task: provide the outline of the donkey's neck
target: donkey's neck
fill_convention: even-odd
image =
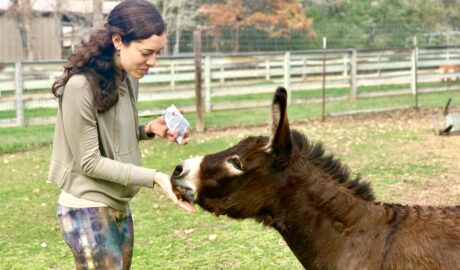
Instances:
[[[271,223],[274,228],[278,230],[296,256],[306,269],[335,269],[341,260],[348,260],[340,254],[348,249],[355,249],[357,255],[361,252],[357,249],[364,247],[368,249],[368,245],[359,245],[362,247],[354,247],[352,243],[359,237],[359,242],[372,241],[369,237],[375,237],[382,228],[376,228],[378,221],[385,218],[385,212],[383,207],[353,194],[351,190],[336,181],[330,181],[307,183],[296,189],[295,193],[284,201],[280,201]],[[365,228],[375,228],[371,233]],[[361,268],[357,264],[356,269]],[[362,253],[367,252],[363,249]],[[346,264],[351,262],[342,262]]]

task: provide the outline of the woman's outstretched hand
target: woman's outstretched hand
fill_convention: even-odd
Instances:
[[[181,200],[180,196],[178,192],[174,193],[170,180],[170,176],[166,174],[160,172],[156,172],[154,179],[154,182],[159,185],[163,192],[165,196],[175,204],[189,212],[193,213],[196,211],[195,210],[194,206],[189,203],[185,201]]]

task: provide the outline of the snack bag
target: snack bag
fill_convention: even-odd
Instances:
[[[189,127],[189,123],[176,107],[172,105],[166,109],[164,115],[165,121],[168,128],[170,130],[174,132],[177,131],[179,132],[179,136],[177,137],[176,142],[180,144],[183,141],[185,134]]]

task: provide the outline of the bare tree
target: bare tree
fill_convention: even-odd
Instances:
[[[62,49],[62,1],[64,0],[55,0],[53,9],[54,11],[53,15],[54,13],[53,19],[54,17],[54,23],[55,27],[54,30],[56,34],[57,40],[56,38],[56,42],[58,42],[60,48]],[[61,58],[62,56],[62,50],[61,52]]]
[[[195,28],[196,24],[196,19],[198,15],[198,7],[199,5],[198,0],[155,0],[154,3],[162,12],[162,15],[165,21],[168,26],[168,33],[174,33],[174,42],[173,53],[177,55],[180,51],[180,43],[182,32],[187,30],[191,30]],[[170,54],[170,46],[166,42],[164,50],[166,54]]]
[[[10,0],[12,4],[8,11],[9,15],[13,16],[17,23],[17,27],[18,27],[22,44],[22,48],[27,60],[30,61],[34,60],[34,53],[32,39],[31,22],[33,14],[32,9],[33,4],[32,0]]]
[[[173,54],[180,54],[180,49],[181,35],[183,31],[195,29],[196,25],[196,19],[198,15],[198,5],[197,1],[183,0],[177,0],[177,12],[175,24],[175,40]]]
[[[97,29],[102,28],[103,24],[103,0],[92,0],[93,4],[93,12],[92,21],[93,29]]]
[[[171,15],[172,13],[173,15],[172,8],[172,2],[175,2],[175,0],[172,1],[168,0],[162,0],[162,16],[166,22],[166,23],[169,27],[171,25],[170,23],[173,19]],[[163,49],[164,53],[168,55],[170,51],[168,42],[166,42]]]

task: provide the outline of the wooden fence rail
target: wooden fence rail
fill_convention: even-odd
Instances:
[[[213,110],[247,107],[249,103],[241,102],[234,104],[225,103],[221,104],[213,103],[213,97],[273,92],[276,86],[283,85],[290,91],[321,89],[323,66],[323,51],[315,50],[313,51],[303,51],[232,54],[222,55],[204,54],[202,58],[202,75],[206,113]],[[414,48],[407,48],[387,50],[357,50],[353,49],[327,50],[325,62],[326,68],[326,88],[339,87],[349,88],[349,99],[359,98],[357,87],[367,85],[396,84],[410,84],[410,90],[415,95],[418,82],[434,82],[460,78],[460,46],[436,48]],[[20,126],[54,122],[53,116],[40,119],[25,119],[25,110],[36,108],[57,108],[57,103],[49,92],[52,84],[61,73],[64,61],[4,63],[0,72],[0,111],[16,111],[16,118],[0,119],[0,126]],[[152,68],[150,73],[140,80],[140,90],[139,101],[164,100],[195,98],[195,59],[192,55],[178,57],[161,57],[158,67]],[[162,108],[153,108],[139,113],[142,114],[159,114]],[[264,102],[249,102],[254,106],[267,106]]]

